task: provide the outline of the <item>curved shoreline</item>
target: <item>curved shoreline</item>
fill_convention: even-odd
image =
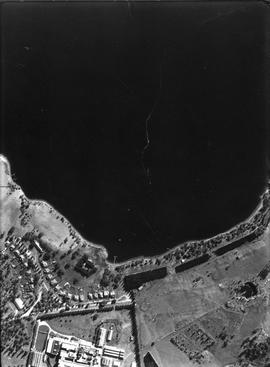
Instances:
[[[78,232],[67,218],[63,214],[59,212],[48,202],[42,199],[35,199],[31,198],[31,199],[27,196],[21,186],[13,181],[12,176],[11,166],[8,160],[4,155],[0,154],[0,161],[5,162],[3,163],[7,165],[8,176],[9,175],[13,184],[14,182],[20,189],[27,200],[33,205],[40,206],[40,205],[44,205],[46,206],[55,213],[60,216],[63,217],[66,224],[71,226],[75,233],[79,236],[81,240],[85,242],[89,245],[98,249],[101,249],[106,255],[106,259],[108,256],[108,252],[105,246],[97,244],[91,242],[85,238]]]
[[[132,258],[126,260],[121,262],[115,263],[115,265],[123,265],[129,262],[145,259],[150,259],[162,257],[166,255],[168,255],[173,252],[185,245],[190,245],[190,244],[194,245],[199,243],[203,241],[204,242],[210,241],[215,238],[219,236],[224,236],[228,234],[232,231],[238,226],[242,224],[245,224],[252,220],[253,218],[262,207],[262,197],[263,197],[265,193],[269,191],[268,186],[260,196],[260,200],[257,206],[247,218],[229,228],[229,229],[223,232],[220,232],[210,237],[204,238],[195,239],[191,239],[184,241],[168,250],[167,251],[156,255],[150,256],[139,255],[139,256]],[[114,264],[108,261],[108,263],[114,265]]]
[[[64,223],[72,228],[72,229],[80,239],[82,241],[88,245],[97,249],[101,250],[105,260],[109,267],[113,269],[124,266],[136,262],[152,261],[153,260],[163,259],[169,256],[178,251],[185,246],[187,247],[197,245],[201,246],[216,239],[222,237],[222,238],[230,235],[234,231],[242,225],[246,225],[250,223],[263,207],[263,201],[264,197],[269,196],[270,179],[268,178],[266,186],[264,190],[259,197],[259,202],[255,208],[247,218],[237,223],[225,231],[216,234],[212,236],[207,238],[193,239],[188,240],[178,244],[170,249],[162,253],[155,255],[151,256],[147,256],[141,255],[119,262],[112,262],[108,260],[109,254],[109,249],[104,245],[93,243],[88,240],[81,235],[66,217],[58,212],[51,204],[44,200],[40,199],[29,199],[25,194],[21,187],[13,181],[12,176],[11,166],[9,160],[4,155],[0,154],[0,160],[5,166],[7,170],[7,174],[10,178],[12,183],[16,184],[20,189],[25,197],[31,204],[36,206],[45,205],[51,210],[58,215],[64,218]],[[63,251],[60,248],[59,251]]]

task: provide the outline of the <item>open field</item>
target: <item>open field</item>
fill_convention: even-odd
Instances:
[[[262,328],[269,333],[270,326],[269,307],[269,280],[260,281],[258,274],[269,263],[270,255],[270,249],[269,228],[260,239],[240,248],[183,273],[173,274],[162,280],[149,283],[135,295],[138,315],[140,344],[143,356],[150,351],[161,366],[196,366],[195,357],[191,363],[188,353],[200,355],[202,365],[216,367],[235,362],[238,358],[243,340],[250,337],[254,331]],[[257,294],[249,299],[239,297],[240,284],[244,284],[245,280],[254,282],[258,290]],[[172,343],[172,339],[176,340],[176,344]]]
[[[116,344],[120,346],[126,346],[129,342],[130,337],[132,334],[132,327],[130,315],[130,310],[124,310],[119,311],[101,312],[97,312],[93,314],[88,314],[82,315],[58,317],[47,321],[51,328],[55,331],[64,334],[69,335],[73,335],[76,337],[93,342],[95,340],[96,330],[98,327],[107,324],[113,325],[114,334],[119,333],[117,339],[114,339]]]
[[[47,326],[43,325],[41,326],[40,326],[38,330],[36,339],[35,343],[35,347],[38,352],[43,352],[45,348],[48,335],[49,329]]]

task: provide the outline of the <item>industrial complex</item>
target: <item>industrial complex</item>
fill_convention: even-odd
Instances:
[[[53,360],[54,366],[61,367],[89,367],[93,366],[98,367],[122,367],[125,356],[125,350],[121,348],[106,344],[112,340],[113,331],[100,326],[96,331],[95,343],[77,338],[73,336],[67,336],[54,332],[46,322],[42,321],[43,322],[38,322],[38,324],[28,362],[28,367],[39,367],[46,366],[49,359]],[[132,367],[136,367],[136,363],[132,362]]]

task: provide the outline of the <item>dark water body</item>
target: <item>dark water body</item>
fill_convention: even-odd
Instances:
[[[111,259],[115,255],[121,260],[140,255],[152,255],[161,253],[187,239],[205,238],[225,230],[247,217],[257,205],[266,182],[266,157],[268,153],[266,104],[267,98],[266,30],[269,13],[267,6],[259,2],[175,3],[164,4],[115,2],[79,4],[28,3],[6,4],[1,8],[2,60],[2,93],[1,150],[8,157],[17,182],[21,185],[28,197],[45,199],[70,220],[77,230],[89,240],[107,246]],[[149,145],[147,145],[146,124],[148,128]]]
[[[158,366],[153,357],[151,354],[151,353],[148,352],[144,357],[144,363],[146,367],[158,367]]]
[[[126,291],[130,291],[131,290],[136,289],[148,282],[155,280],[164,278],[167,274],[167,268],[165,267],[164,267],[156,269],[129,275],[124,278],[124,284]]]
[[[197,266],[204,263],[208,261],[210,257],[208,254],[206,254],[202,256],[193,260],[191,260],[185,263],[181,264],[177,266],[176,265],[175,272],[178,273],[179,273],[192,268],[192,267]]]
[[[245,243],[254,241],[258,236],[256,233],[253,233],[240,239],[231,243],[230,244],[216,250],[215,253],[218,256],[220,256],[241,246]]]

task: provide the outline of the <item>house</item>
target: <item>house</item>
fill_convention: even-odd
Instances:
[[[56,279],[52,279],[50,282],[51,286],[54,286],[58,284]]]
[[[24,304],[21,298],[15,298],[14,303],[17,308],[19,311],[23,309],[24,308]]]
[[[88,277],[96,272],[96,268],[91,260],[84,255],[78,262],[75,267],[75,270],[81,274],[83,276]]]
[[[35,241],[34,239],[33,244],[38,251],[39,253],[43,253],[44,252],[39,243],[36,239]]]
[[[25,256],[23,255],[21,255],[19,256],[21,261],[23,262],[25,260]]]
[[[109,297],[109,293],[106,289],[104,292],[104,297],[107,297],[105,298]]]
[[[33,258],[32,254],[28,249],[26,252],[26,256],[28,259]]]
[[[81,302],[84,302],[85,299],[83,294],[80,294],[79,299]]]

